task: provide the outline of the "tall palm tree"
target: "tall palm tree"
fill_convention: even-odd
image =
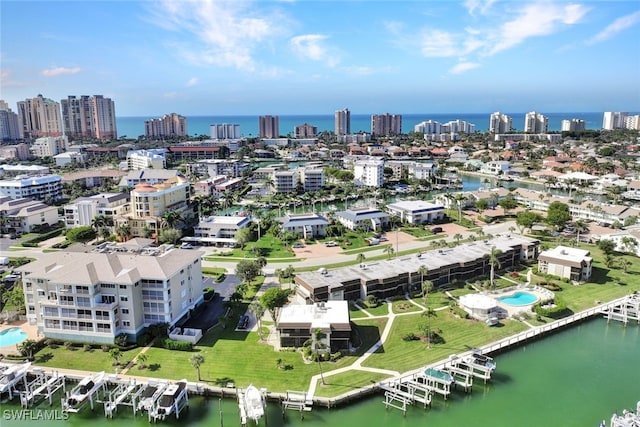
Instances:
[[[503,252],[495,247],[491,247],[491,252],[487,255],[488,259],[488,263],[490,267],[490,286],[493,290],[494,286],[495,269],[501,267],[499,260],[499,255]]]
[[[366,256],[362,252],[357,255],[356,259],[358,263],[358,264],[362,264],[366,258]]]
[[[115,231],[117,236],[119,237],[120,241],[126,241],[131,235],[131,226],[126,223],[124,223],[116,227]]]
[[[249,311],[255,315],[257,322],[258,331],[261,341],[263,337],[261,325],[262,318],[266,310],[264,306],[257,300],[253,300],[249,306]]]
[[[418,269],[417,272],[420,276],[420,283],[423,295],[424,298],[425,296],[425,304],[426,302],[426,298],[423,285],[424,281],[424,276],[428,274],[429,270],[428,269],[425,265],[421,265]]]
[[[457,244],[459,244],[463,237],[460,233],[456,233],[453,237],[455,239]]]
[[[326,386],[326,383],[323,375],[322,366],[321,362],[322,356],[326,351],[327,347],[323,340],[326,338],[326,335],[320,328],[316,328],[313,333],[313,342],[312,342],[315,355],[317,359],[319,367],[321,378],[322,384]]]
[[[182,213],[176,210],[166,210],[162,215],[161,223],[163,228],[176,228],[175,226],[180,223],[184,221]]]

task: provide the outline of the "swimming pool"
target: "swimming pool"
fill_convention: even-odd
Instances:
[[[14,327],[1,331],[0,332],[0,347],[8,346],[19,343],[23,341],[27,338],[27,334],[19,327]]]
[[[497,299],[498,301],[511,306],[523,306],[535,303],[539,298],[535,295],[528,292],[517,292],[510,295],[499,297]]]

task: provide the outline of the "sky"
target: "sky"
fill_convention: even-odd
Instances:
[[[70,95],[103,95],[114,100],[118,116],[157,116],[174,112],[184,115],[332,114],[335,110],[349,108],[354,114],[403,113],[567,112],[640,111],[640,2],[636,0],[579,1],[533,0],[468,0],[464,1],[342,0],[124,1],[52,1],[0,0],[0,96],[15,112],[16,102],[41,94],[58,102]]]

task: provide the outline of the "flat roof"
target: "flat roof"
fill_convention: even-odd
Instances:
[[[337,301],[333,300],[328,302],[305,305],[292,304],[284,306],[280,311],[278,323],[279,328],[285,328],[289,325],[305,325],[312,329],[320,328],[325,330],[331,328],[344,330],[350,330],[349,319],[349,309],[347,301]],[[345,329],[346,324],[349,329]]]
[[[588,250],[563,246],[557,246],[555,248],[541,252],[538,259],[544,261],[570,265],[578,267],[581,266],[583,261],[590,262],[592,259]]]
[[[388,204],[386,208],[408,211],[414,212],[425,211],[431,211],[435,210],[444,209],[444,206],[439,204],[435,204],[420,200],[401,200],[396,202]]]

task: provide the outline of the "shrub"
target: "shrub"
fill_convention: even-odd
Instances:
[[[92,351],[90,350],[92,349],[91,345],[87,344],[86,343],[83,347],[83,350],[86,352]]]
[[[109,352],[111,348],[110,346],[105,344],[106,345],[102,345],[101,348],[103,352]]]
[[[64,342],[64,345],[65,349],[70,350],[73,348],[73,343],[69,341],[65,341],[67,342]]]
[[[45,345],[52,349],[54,349],[58,348],[59,345],[58,344],[55,340],[51,339],[47,339],[46,341],[45,339]]]
[[[137,337],[136,344],[139,346],[145,346],[149,344],[151,340],[151,337],[149,333],[146,332]]]
[[[189,342],[178,341],[166,338],[156,341],[158,347],[164,348],[168,350],[185,351],[192,351],[192,344]]]
[[[404,341],[411,341],[418,340],[419,338],[415,333],[411,332],[410,332],[406,334],[402,337],[403,342]]]
[[[114,338],[114,344],[120,347],[123,347],[127,345],[128,341],[128,335],[125,333],[121,333]]]
[[[365,300],[364,302],[366,306],[370,308],[374,308],[378,306],[380,303],[378,298],[374,295],[368,295]]]
[[[556,319],[560,318],[565,317],[571,313],[567,306],[566,302],[563,301],[556,298],[555,300],[551,299],[547,300],[543,300],[533,305],[533,310],[538,316],[542,316]]]
[[[456,305],[451,307],[451,310],[453,314],[463,319],[467,319],[469,318],[469,314],[463,309],[460,307]]]

